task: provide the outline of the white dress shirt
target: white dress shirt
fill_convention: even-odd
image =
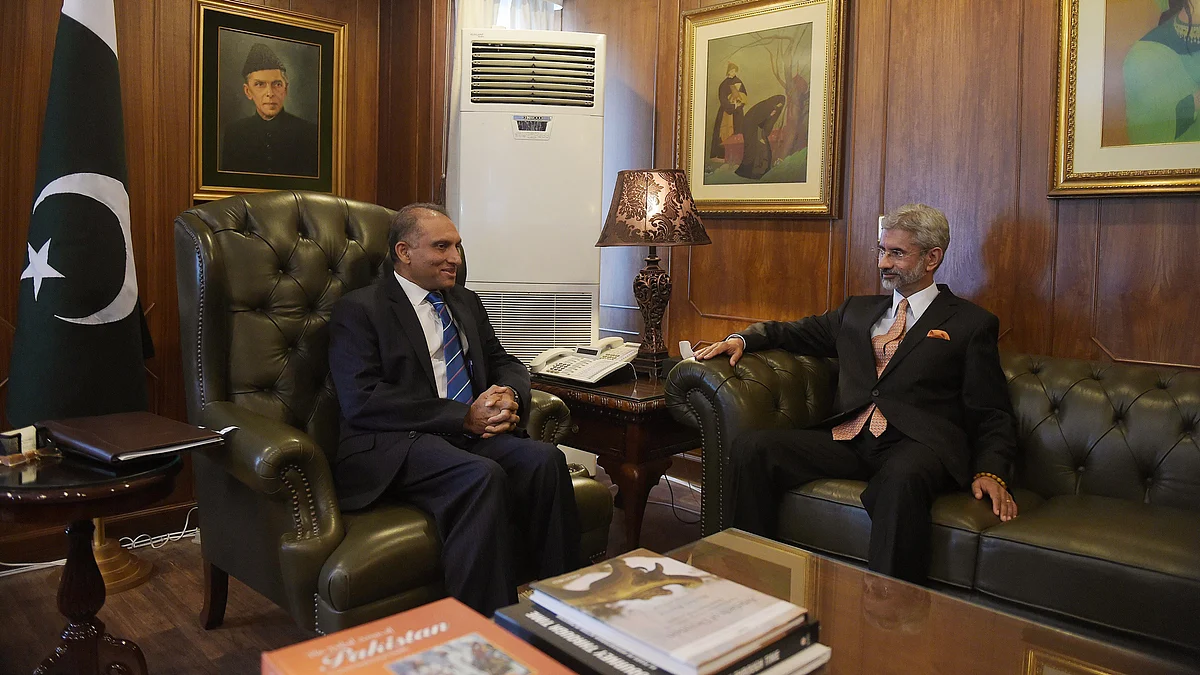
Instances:
[[[917,322],[939,293],[936,283],[909,296],[905,327],[906,332]],[[896,311],[900,301],[905,297],[897,290],[893,290],[893,303],[887,311],[872,327],[871,336],[875,337],[884,334],[890,329],[896,318]]]
[[[443,341],[443,327],[440,317],[427,297],[429,292],[411,281],[394,272],[395,277],[412,305],[423,330],[432,363],[434,376],[439,397],[447,399],[447,371]],[[465,358],[468,347],[465,333],[459,328],[458,335]],[[459,325],[451,313],[451,318],[457,329]],[[448,303],[446,311],[450,312]]]

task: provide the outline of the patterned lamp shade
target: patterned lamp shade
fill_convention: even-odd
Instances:
[[[658,246],[703,245],[711,243],[697,212],[684,171],[671,169],[619,171],[608,216],[596,246]]]

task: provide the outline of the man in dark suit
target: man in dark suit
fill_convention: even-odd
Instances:
[[[873,520],[867,561],[871,570],[920,583],[928,576],[931,522],[930,509],[936,494],[970,484],[976,500],[988,495],[995,514],[1005,522],[1018,514],[1007,488],[1016,447],[1014,416],[997,349],[999,322],[994,315],[932,281],[950,240],[949,226],[943,213],[925,205],[906,205],[884,217],[878,250],[878,266],[882,285],[891,295],[850,297],[837,310],[791,322],[762,322],[696,353],[700,360],[727,353],[734,365],[744,352],[775,348],[812,356],[838,358],[840,367],[833,416],[811,430],[753,430],[737,440],[734,446],[733,520],[736,527],[773,537],[781,493],[820,477],[868,480],[860,499]]]
[[[441,539],[447,592],[483,614],[515,602],[518,574],[550,577],[578,567],[580,533],[574,494],[563,454],[553,445],[530,439],[517,424],[530,405],[530,380],[526,367],[501,347],[478,295],[455,283],[461,260],[458,231],[440,206],[414,203],[397,211],[388,234],[393,269],[370,286],[348,293],[334,306],[330,327],[330,366],[342,414],[341,438],[333,469],[341,507],[347,510],[361,509],[383,498],[414,504],[432,515]]]

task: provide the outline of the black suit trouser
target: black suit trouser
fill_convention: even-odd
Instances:
[[[868,569],[916,583],[923,583],[928,576],[931,528],[930,509],[936,496],[956,485],[934,450],[903,435],[890,426],[878,439],[866,429],[850,441],[834,441],[830,430],[755,430],[740,435],[733,446],[733,522],[736,527],[768,537],[776,537],[780,502],[783,493],[818,478],[842,478],[868,481],[860,498],[872,521],[868,553]]]
[[[563,453],[552,444],[503,434],[486,439],[456,440],[457,446],[443,436],[424,434],[415,441],[387,491],[391,495],[431,514],[441,539],[446,592],[489,618],[495,609],[515,603],[518,579],[527,576],[545,579],[579,567],[580,524],[573,489]]]

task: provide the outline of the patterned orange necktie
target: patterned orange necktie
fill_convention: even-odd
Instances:
[[[905,336],[908,303],[907,299],[902,299],[898,305],[896,318],[887,332],[872,338],[878,378],[886,368]],[[870,419],[870,432],[877,438],[887,429],[887,422],[883,414],[879,411],[873,402],[854,418],[836,426],[832,431],[833,439],[840,441],[851,440],[861,431],[865,423]]]

